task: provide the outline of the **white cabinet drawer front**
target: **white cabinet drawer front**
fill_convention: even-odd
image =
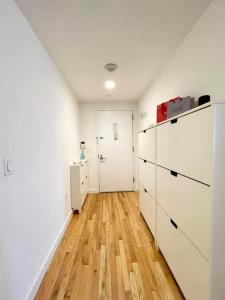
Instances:
[[[157,212],[158,216],[157,225],[157,230],[158,242],[159,246],[179,285],[184,295],[187,300],[198,300],[202,299],[206,300],[210,300],[210,265],[198,251],[183,234],[180,230],[175,228],[171,223],[170,219],[160,207],[158,207]]]
[[[139,185],[139,194],[140,210],[154,237],[156,236],[156,201],[147,193],[142,185]]]
[[[157,200],[161,207],[172,217],[179,227],[198,248],[205,257],[210,261],[211,253],[211,239],[212,217],[212,205],[210,187],[207,186],[178,174],[177,177],[172,175],[170,171],[159,167],[157,167]]]
[[[84,182],[84,186],[85,196],[86,194],[85,198],[86,198],[88,191],[88,180],[86,177]]]
[[[139,159],[139,181],[146,190],[147,188],[148,193],[150,193],[155,199],[156,197],[156,166],[153,164],[147,161],[145,161],[141,159]]]
[[[81,208],[86,198],[87,194],[87,180],[84,180],[82,184],[81,182],[81,188],[80,192],[81,190],[81,196],[80,194],[81,200]]]
[[[144,131],[138,133],[139,152],[139,157],[152,162],[155,162],[155,152],[156,136],[155,131],[156,133],[155,126],[154,128],[148,129]]]
[[[80,183],[80,189],[81,197],[85,192],[85,181],[84,181]]]
[[[88,168],[87,166],[87,162],[83,163],[80,167],[80,179],[81,183],[84,182],[85,178],[86,180]]]
[[[177,123],[168,122],[158,126],[157,129],[157,163],[162,166],[200,181],[211,185],[212,159],[212,111],[211,107],[209,107],[184,116],[177,119]]]
[[[80,179],[81,183],[84,181],[85,177],[85,173],[86,169],[85,171],[85,165],[81,165],[80,168]]]
[[[84,168],[85,178],[88,174],[88,163],[86,162],[84,166]]]

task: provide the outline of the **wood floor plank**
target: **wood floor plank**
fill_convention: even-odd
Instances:
[[[133,297],[134,300],[140,300],[140,299],[137,286],[135,276],[133,272],[130,272],[130,281],[131,289]]]
[[[145,298],[145,293],[143,284],[138,263],[132,263],[132,265],[134,273],[135,279],[136,281],[139,294],[139,296],[140,300],[144,300]]]
[[[62,300],[133,300],[182,300],[184,299],[170,271],[161,254],[157,252],[152,235],[139,212],[137,193],[131,192],[122,192],[118,193],[112,193],[92,194],[88,195],[80,215],[74,215],[58,248],[34,300],[51,300],[55,299]]]
[[[105,245],[103,245],[101,246],[100,259],[100,266],[99,283],[99,299],[106,299],[106,249]]]
[[[55,299],[60,300],[64,298],[65,290],[66,292],[66,287],[68,282],[73,261],[74,257],[74,253],[68,252],[67,252],[64,258],[63,262],[62,267],[59,272],[59,275],[56,282],[55,283],[52,293],[50,297],[51,299]]]
[[[128,269],[126,260],[126,256],[124,246],[123,240],[120,240],[119,242],[120,254],[122,266],[122,270],[123,278],[124,283],[125,291],[129,291],[130,289],[130,283]]]
[[[153,291],[153,294],[154,300],[161,300],[160,295],[159,297],[159,292],[157,291]]]
[[[123,282],[122,267],[121,258],[120,256],[116,256],[116,260],[117,280],[118,292],[119,298],[120,300],[125,299],[125,291]]]
[[[159,262],[154,262],[155,268],[156,268],[156,272],[158,276],[157,277],[159,284],[159,294],[160,294],[162,299],[168,300],[172,300],[174,297],[171,289],[166,279],[165,275],[162,270],[161,265],[160,266]]]

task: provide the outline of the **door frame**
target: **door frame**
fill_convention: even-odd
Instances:
[[[127,111],[131,112],[132,116],[132,140],[133,156],[132,154],[133,160],[133,166],[132,170],[133,170],[132,174],[133,180],[133,191],[135,191],[135,159],[134,136],[134,110],[130,109],[97,109],[96,112],[96,125],[97,129],[96,140],[97,149],[96,154],[97,165],[98,171],[98,192],[101,193],[100,186],[100,171],[99,152],[99,122],[98,113],[103,111],[117,111]]]

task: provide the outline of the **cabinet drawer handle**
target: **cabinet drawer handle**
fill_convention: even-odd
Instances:
[[[147,193],[147,189],[144,189],[145,193]]]
[[[170,172],[172,176],[177,177],[178,175],[178,173],[174,171],[171,170]]]
[[[171,219],[170,220],[171,224],[175,227],[176,230],[178,227],[176,223]]]
[[[171,124],[174,124],[178,122],[178,119],[176,118],[172,120],[171,119]]]

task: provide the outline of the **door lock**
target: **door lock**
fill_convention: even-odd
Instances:
[[[101,162],[105,162],[106,158],[107,157],[103,157],[101,154],[100,156],[100,160]]]

